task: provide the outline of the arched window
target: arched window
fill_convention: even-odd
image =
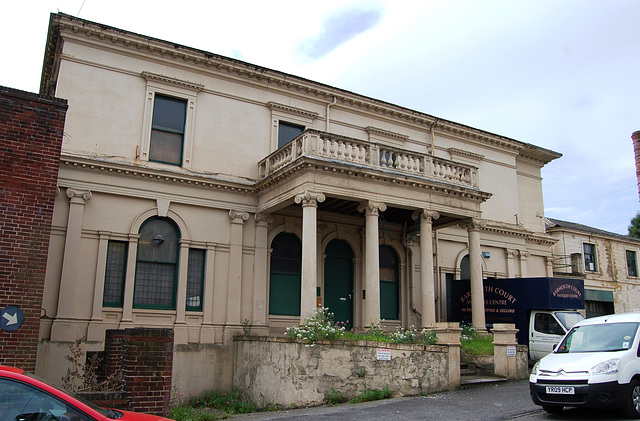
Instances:
[[[470,268],[469,255],[465,255],[462,259],[460,263],[460,279],[463,280],[469,280],[470,278]]]
[[[379,249],[380,281],[380,318],[387,320],[395,320],[399,319],[399,270],[398,266],[399,260],[397,255],[393,248],[382,244]]]
[[[271,244],[272,249],[270,271],[269,308],[269,314],[277,315],[300,316],[301,285],[301,264],[302,248],[300,240],[294,234],[288,233],[280,233],[274,239]]]
[[[134,307],[139,308],[168,309],[175,309],[178,268],[179,242],[180,236],[178,228],[169,218],[153,217],[144,222],[139,231],[140,237],[138,243],[134,297]]]

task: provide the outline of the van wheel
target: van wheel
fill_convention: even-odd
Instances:
[[[548,412],[546,413],[554,414],[562,412],[564,407],[562,406],[551,406],[543,405],[542,407],[544,411]]]
[[[640,383],[636,380],[632,380],[629,385],[625,407],[625,415],[630,418],[640,418]]]

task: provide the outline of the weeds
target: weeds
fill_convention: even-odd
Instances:
[[[392,393],[387,385],[381,389],[372,389],[366,388],[358,395],[349,401],[351,403],[358,403],[384,399],[392,397]]]
[[[344,398],[341,392],[336,389],[333,387],[325,391],[324,397],[324,401],[327,405],[331,406],[339,404],[343,402],[344,402]]]

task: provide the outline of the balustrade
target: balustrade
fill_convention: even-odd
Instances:
[[[302,156],[318,157],[336,161],[350,163],[382,169],[400,172],[472,187],[478,187],[478,180],[477,168],[471,166],[424,154],[381,145],[374,143],[338,136],[313,130],[308,130],[258,163],[259,173],[263,179]]]

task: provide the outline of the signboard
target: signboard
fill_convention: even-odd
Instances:
[[[515,346],[507,346],[507,357],[515,357],[517,354],[517,347]]]
[[[5,308],[0,311],[0,328],[4,330],[9,332],[14,331],[20,328],[24,321],[24,314],[18,307],[10,306]]]
[[[391,350],[389,349],[377,349],[377,360],[390,361],[391,359]]]

